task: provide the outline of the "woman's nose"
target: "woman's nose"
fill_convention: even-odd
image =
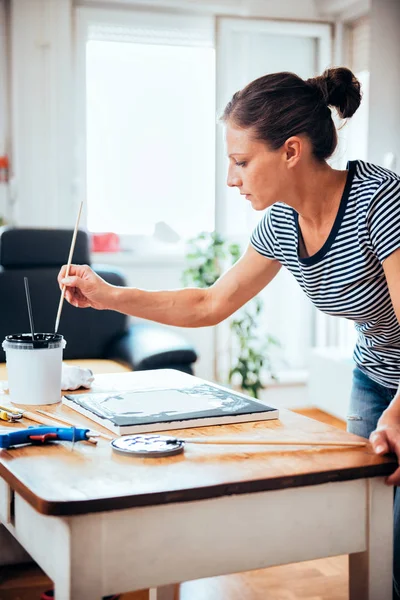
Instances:
[[[242,183],[241,179],[238,174],[232,173],[230,169],[228,172],[227,181],[227,185],[230,187],[241,187]]]

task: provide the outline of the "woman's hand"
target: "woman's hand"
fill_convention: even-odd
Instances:
[[[113,287],[96,274],[88,265],[71,265],[69,271],[69,276],[65,278],[67,267],[65,264],[60,271],[57,279],[61,290],[65,285],[66,289],[65,298],[71,304],[76,307],[83,308],[91,307],[100,310],[110,308],[110,300]]]
[[[376,428],[371,434],[369,439],[372,445],[374,452],[381,455],[389,453],[395,453],[400,464],[400,416],[398,410],[388,407],[382,414],[377,424]],[[386,479],[386,484],[400,486],[400,466]]]

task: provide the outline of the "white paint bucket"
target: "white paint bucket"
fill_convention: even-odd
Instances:
[[[18,404],[37,405],[58,403],[61,399],[61,382],[63,349],[66,343],[62,335],[56,334],[35,333],[34,341],[31,334],[18,334],[6,336],[2,344],[6,354],[6,361],[8,376],[8,384],[11,402]]]

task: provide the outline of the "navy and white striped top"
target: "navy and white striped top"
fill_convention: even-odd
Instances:
[[[338,212],[331,231],[325,243],[317,253],[307,258],[299,258],[299,239],[298,212],[280,201],[268,209],[252,234],[250,243],[261,254],[271,259],[276,259],[292,273],[306,294],[317,308],[325,313],[353,320],[358,334],[354,357],[357,366],[375,381],[387,387],[397,387],[400,380],[400,326],[395,315],[382,265],[383,261],[400,246],[400,176],[384,168],[361,161],[351,161],[348,165],[348,175]]]

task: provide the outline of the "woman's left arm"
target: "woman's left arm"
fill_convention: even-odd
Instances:
[[[370,434],[370,441],[376,454],[385,454],[391,452],[395,453],[400,463],[400,369],[399,371],[399,387],[397,393],[388,407],[382,414],[377,424],[377,428]],[[390,255],[383,263],[383,267],[387,282],[391,299],[398,322],[400,323],[400,247]],[[400,485],[400,467],[388,477],[387,483],[393,485]]]

